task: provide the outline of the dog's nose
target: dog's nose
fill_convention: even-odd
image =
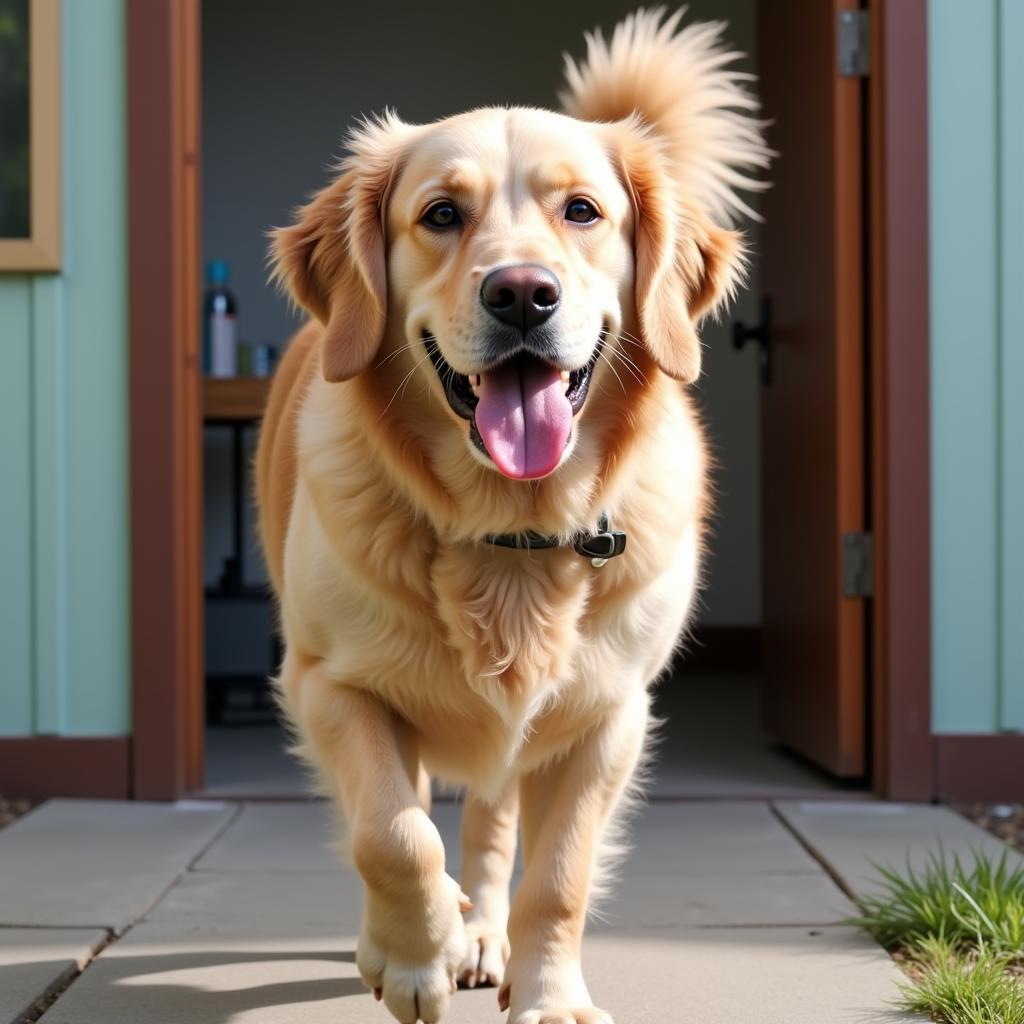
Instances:
[[[525,334],[529,329],[545,322],[556,310],[559,304],[561,291],[558,279],[550,270],[538,264],[518,264],[495,269],[484,278],[481,289],[481,301],[487,311],[502,323],[517,328]]]

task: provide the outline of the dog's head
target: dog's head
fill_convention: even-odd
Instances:
[[[680,189],[663,140],[635,116],[604,124],[537,109],[488,107],[425,126],[410,126],[389,115],[355,132],[338,178],[301,211],[298,223],[275,233],[276,271],[295,299],[324,323],[323,375],[331,382],[377,371],[383,361],[396,361],[412,375],[422,373],[473,457],[515,480],[537,479],[553,472],[567,459],[586,420],[586,410],[607,391],[598,378],[622,390],[641,387],[658,371],[686,383],[698,377],[701,359],[695,323],[730,291],[742,264],[739,235],[714,224],[710,211]]]

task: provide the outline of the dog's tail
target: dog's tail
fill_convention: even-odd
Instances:
[[[768,167],[772,153],[765,144],[758,100],[746,88],[754,76],[729,67],[742,55],[723,45],[724,22],[692,23],[678,31],[685,7],[665,19],[665,8],[635,11],[616,26],[609,43],[599,31],[587,34],[587,58],[579,64],[565,55],[566,89],[559,95],[566,113],[585,120],[612,121],[635,115],[662,139],[682,193],[698,203],[719,223],[729,224],[739,215],[758,217],[738,193],[760,190],[768,186],[756,176]]]

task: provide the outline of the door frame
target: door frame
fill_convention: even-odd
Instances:
[[[200,233],[200,0],[127,0],[131,405],[133,796],[172,800],[202,786],[203,724],[203,648],[201,403],[199,371]],[[934,745],[931,731],[930,496],[928,209],[927,0],[867,0],[872,16],[873,69],[866,86],[869,113],[870,391],[871,510],[875,540],[875,594],[872,611],[871,753],[875,791],[886,798],[927,800],[934,796]]]
[[[927,0],[870,0],[872,69],[868,81],[868,170],[870,469],[871,517],[875,543],[875,592],[872,611],[870,734],[873,782],[876,792],[889,799],[928,800],[935,796],[934,737],[931,726],[931,568],[929,250],[929,198]]]
[[[200,235],[200,0],[127,0],[127,57],[130,297],[130,415],[132,646],[132,794],[139,799],[173,799],[201,787],[203,779],[203,649],[201,400],[199,371]]]

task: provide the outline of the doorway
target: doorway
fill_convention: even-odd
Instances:
[[[424,42],[439,31],[429,11],[412,6],[388,33],[389,52],[409,50],[404,78],[376,61],[380,22],[369,14],[309,0],[284,10],[241,5],[239,0],[205,0],[194,28],[202,46],[202,258],[230,262],[243,340],[280,348],[297,325],[293,313],[266,287],[265,227],[288,221],[290,209],[326,180],[323,166],[337,152],[344,127],[361,111],[393,105],[409,120],[427,120],[480,103],[509,101],[551,106],[563,44],[579,45],[581,13],[568,7],[546,10],[548,43],[526,39],[537,56],[526,73],[513,52],[496,55],[473,46],[473,17],[450,17],[439,45],[457,46],[467,60],[423,88]],[[886,477],[862,496],[865,524],[876,527],[875,598],[862,601],[861,754],[853,769],[830,773],[774,743],[762,727],[765,686],[760,651],[766,612],[759,577],[766,555],[760,458],[762,389],[755,350],[733,351],[731,323],[706,330],[707,374],[698,391],[721,467],[710,580],[690,655],[660,690],[668,725],[661,747],[664,777],[657,786],[665,796],[811,794],[867,785],[893,792],[894,736],[908,729],[887,713],[894,696],[888,689],[890,662],[908,656],[903,640],[892,646],[883,527],[893,520],[888,479],[893,440],[882,423],[890,382],[865,350],[860,401],[865,424],[864,461]],[[179,750],[205,746],[206,772],[193,755],[185,789],[256,795],[276,795],[304,789],[300,774],[280,752],[283,742],[264,691],[240,678],[207,728],[203,728],[196,674],[183,694],[180,674],[173,694],[183,718]],[[249,425],[235,435],[210,416],[206,452],[204,583],[208,591],[233,580],[242,590],[264,586],[251,530],[251,509],[225,506],[225,490],[238,488],[237,465],[247,463],[255,431]],[[262,676],[274,660],[269,602],[252,594],[249,609],[206,608],[205,676]],[[691,5],[690,18],[728,17],[728,39],[758,62],[756,0],[708,3]],[[881,296],[887,281],[884,259],[891,226],[865,192],[862,212],[864,266]],[[864,116],[864,180],[872,159],[891,177],[894,169],[866,144],[873,131],[866,114],[888,100],[879,78],[856,85]],[[884,352],[893,306],[864,303],[862,333],[867,348]],[[761,239],[755,226],[753,281],[732,314],[750,327],[760,320]],[[610,27],[627,8],[613,3],[605,13],[588,7],[585,20]],[[913,11],[883,13],[912,33],[921,27]],[[922,709],[920,669],[915,670],[915,707]],[[196,395],[192,430],[197,434],[202,412]],[[815,5],[790,0],[796,17]],[[914,659],[921,654],[922,632],[913,636]],[[904,596],[898,612],[920,611]],[[833,42],[829,19],[817,26]],[[742,763],[750,766],[746,775],[728,773]],[[203,609],[193,592],[190,615]],[[922,738],[919,718],[910,747]],[[231,529],[238,524],[244,539],[240,546]],[[919,578],[921,561],[908,560]],[[902,367],[908,377],[921,365]]]

